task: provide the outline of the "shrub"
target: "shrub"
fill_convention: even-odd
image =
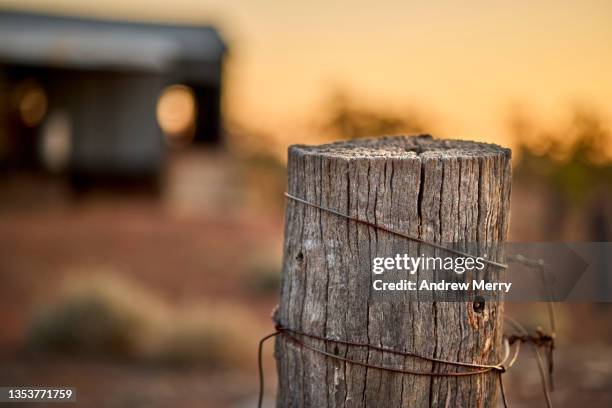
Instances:
[[[131,356],[137,354],[142,346],[147,333],[153,331],[157,320],[162,319],[166,312],[164,307],[155,299],[134,285],[116,276],[98,275],[85,279],[79,279],[66,285],[54,303],[39,310],[31,321],[27,336],[30,346],[37,350],[68,353],[102,354],[116,356]]]
[[[57,353],[116,357],[137,359],[143,362],[177,365],[196,365],[204,367],[220,367],[241,366],[245,359],[251,361],[254,357],[254,341],[248,340],[248,334],[254,334],[254,338],[260,333],[253,324],[254,319],[243,308],[228,304],[181,307],[171,307],[136,285],[118,276],[107,274],[73,280],[59,294],[55,302],[39,310],[31,320],[27,334],[29,346],[34,350]]]

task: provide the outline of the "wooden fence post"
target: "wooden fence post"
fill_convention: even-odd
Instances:
[[[317,205],[437,243],[463,241],[486,243],[506,241],[511,177],[509,150],[495,145],[457,140],[437,140],[426,136],[356,140],[319,146],[291,146],[288,160],[288,193]],[[492,302],[476,309],[473,302],[397,302],[390,304],[372,301],[372,258],[391,252],[401,238],[293,200],[287,200],[281,302],[274,317],[280,325],[319,336],[381,346],[441,359],[488,364],[498,362],[502,356],[502,324],[503,304]],[[337,360],[303,347],[282,335],[277,337],[275,350],[279,381],[277,407],[373,407],[494,406],[497,398],[497,373],[493,372],[463,377],[432,377],[390,372]],[[311,338],[302,338],[304,343],[348,359],[403,369],[435,371],[440,363],[408,358],[361,347],[332,344]],[[421,250],[417,243],[410,243],[416,257]]]

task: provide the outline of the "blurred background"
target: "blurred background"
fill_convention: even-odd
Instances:
[[[420,133],[498,143],[513,148],[512,241],[610,241],[612,232],[612,52],[612,3],[598,0],[526,3],[476,1],[467,6],[449,0],[424,3],[341,1],[299,3],[271,1],[57,1],[0,1],[0,385],[76,385],[79,405],[109,407],[253,407],[257,396],[256,348],[258,339],[273,330],[269,316],[277,300],[281,266],[286,152],[288,145],[389,134]],[[610,406],[612,402],[612,324],[610,304],[558,304],[558,343],[553,400],[557,406]],[[542,406],[544,401],[534,360],[526,349],[516,368],[507,375],[508,396],[513,406]],[[507,304],[507,312],[531,328],[548,325],[543,304]],[[275,370],[270,346],[266,354],[267,398],[271,406],[274,396]]]

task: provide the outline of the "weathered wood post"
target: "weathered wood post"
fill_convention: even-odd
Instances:
[[[488,302],[476,308],[474,302],[421,302],[411,301],[386,303],[372,300],[372,259],[377,256],[387,256],[402,245],[417,256],[424,250],[422,243],[401,243],[402,238],[294,200],[287,200],[281,300],[275,318],[280,325],[322,337],[374,345],[440,359],[489,364],[500,361],[502,353],[502,303]],[[288,160],[288,193],[311,203],[433,242],[504,242],[507,233],[511,176],[509,150],[495,145],[457,140],[437,140],[427,136],[368,139],[317,146],[291,146]],[[281,335],[276,338],[276,355],[279,379],[278,407],[365,407],[494,406],[497,396],[497,373],[490,372],[462,377],[444,377],[396,373],[338,360],[304,347]],[[346,359],[410,370],[433,372],[440,370],[439,363],[344,344],[333,344],[309,337],[300,339],[304,343]]]

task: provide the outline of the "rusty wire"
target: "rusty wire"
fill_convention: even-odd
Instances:
[[[420,243],[458,255],[469,258],[475,258],[477,257],[466,252],[447,247],[443,245],[420,238],[380,225],[337,211],[333,209],[321,206],[295,196],[285,191],[284,196],[292,200],[312,207],[364,225],[413,241]],[[508,265],[488,259],[483,259],[481,261],[490,265],[504,269],[508,269]]]
[[[550,393],[553,387],[553,353],[555,346],[556,320],[552,296],[548,283],[545,269],[546,265],[542,260],[530,260],[521,255],[508,258],[509,262],[518,262],[537,269],[548,292],[549,301],[547,303],[550,328],[550,333],[546,334],[539,327],[535,334],[531,334],[518,322],[510,316],[504,316],[507,320],[519,333],[504,336],[505,355],[501,362],[494,364],[482,364],[454,361],[425,356],[416,353],[401,351],[365,343],[334,339],[285,327],[277,321],[275,325],[276,331],[260,339],[258,350],[259,388],[258,408],[262,406],[264,391],[264,377],[262,356],[264,343],[271,338],[283,335],[299,347],[307,349],[333,359],[374,369],[402,374],[438,377],[453,377],[477,375],[492,372],[497,373],[504,408],[509,406],[503,383],[502,376],[517,360],[520,350],[520,344],[526,343],[531,345],[535,354],[547,407],[552,408],[552,401]],[[339,344],[347,346],[362,347],[372,350],[425,360],[434,363],[444,364],[470,370],[454,372],[449,371],[435,372],[430,372],[411,370],[375,365],[339,356],[311,345],[298,338],[303,337],[334,344]],[[475,258],[475,256],[468,253],[450,248],[379,225],[310,202],[285,192],[285,196],[290,199],[332,214],[417,242],[424,244],[458,255]],[[507,265],[496,261],[484,260],[487,264],[507,270]],[[545,348],[547,352],[548,376],[544,368],[544,360],[539,348]],[[514,345],[514,354],[509,352]]]

